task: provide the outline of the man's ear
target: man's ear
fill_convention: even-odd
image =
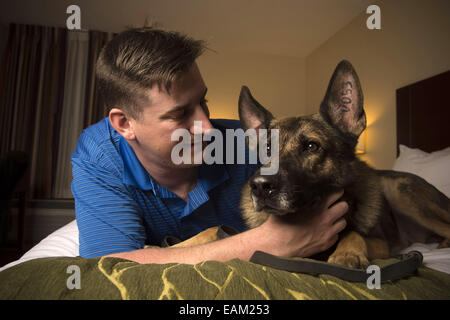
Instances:
[[[320,107],[320,114],[328,123],[340,131],[346,137],[357,139],[366,126],[366,117],[363,105],[363,95],[359,79],[353,67],[350,62],[343,60],[337,66],[332,76],[324,99]]]
[[[121,109],[117,108],[112,108],[109,113],[109,119],[111,124],[113,128],[127,140],[134,140],[135,138],[135,134],[132,126],[129,119],[126,115]]]
[[[268,128],[270,121],[274,118],[272,114],[256,101],[251,94],[250,90],[246,86],[242,86],[239,98],[239,116],[244,132],[248,129],[254,129],[256,130],[264,128]]]

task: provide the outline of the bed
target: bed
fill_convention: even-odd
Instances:
[[[417,250],[422,252],[424,259],[423,265],[414,274],[395,281],[389,281],[382,284],[380,289],[370,290],[365,283],[350,282],[328,275],[313,275],[289,272],[235,259],[227,262],[207,261],[196,265],[178,264],[140,264],[116,258],[98,258],[84,259],[78,256],[78,230],[75,220],[50,235],[29,251],[22,258],[0,268],[0,299],[286,299],[355,299],[450,299],[450,248],[437,249],[438,243],[416,243],[402,252]],[[450,163],[450,131],[447,126],[450,109],[449,100],[443,96],[450,87],[450,71],[410,85],[397,90],[397,122],[398,158],[394,166],[395,170],[413,172],[423,177],[450,197],[450,180],[448,167]],[[382,266],[396,262],[395,257],[371,262]]]

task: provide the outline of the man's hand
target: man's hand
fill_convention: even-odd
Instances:
[[[266,237],[270,238],[271,242],[265,251],[279,256],[290,257],[307,257],[326,250],[332,246],[338,239],[338,233],[342,231],[346,226],[346,222],[343,217],[348,209],[348,204],[343,201],[335,203],[343,194],[343,190],[328,197],[316,213],[309,213],[305,219],[305,214],[300,213],[287,216],[281,216],[271,215],[267,221],[259,227],[264,230]]]
[[[265,223],[258,227],[224,239],[192,247],[182,248],[152,248],[113,254],[106,256],[121,258],[141,263],[168,263],[173,262],[193,264],[208,260],[226,261],[236,258],[249,261],[254,252],[258,250],[285,257],[307,257],[325,250],[332,246],[338,239],[338,233],[346,227],[346,221],[342,218],[348,209],[347,203],[343,202],[333,203],[342,196],[343,191],[330,196],[322,205],[317,213],[308,215],[308,219],[303,215],[287,217],[282,217],[271,215]]]

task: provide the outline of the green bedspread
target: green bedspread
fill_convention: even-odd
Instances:
[[[381,284],[381,289],[368,289],[365,283],[351,283],[326,275],[315,276],[291,273],[235,259],[225,263],[214,261],[208,261],[195,265],[177,264],[173,263],[164,265],[152,264],[143,265],[116,258],[91,258],[45,258],[25,262],[0,272],[0,299],[450,299],[450,275],[426,268],[420,268],[416,275],[396,281]],[[73,283],[77,273],[71,266],[79,267],[79,280],[80,288],[69,289],[66,282]],[[374,261],[381,266],[396,261],[396,259]]]

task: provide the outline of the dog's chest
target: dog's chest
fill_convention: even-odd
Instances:
[[[371,189],[366,186],[360,184],[358,185],[353,185],[346,188],[342,199],[348,203],[349,207],[346,217],[348,228],[366,236],[374,232],[380,221],[380,216],[388,209],[385,201],[377,188]]]

